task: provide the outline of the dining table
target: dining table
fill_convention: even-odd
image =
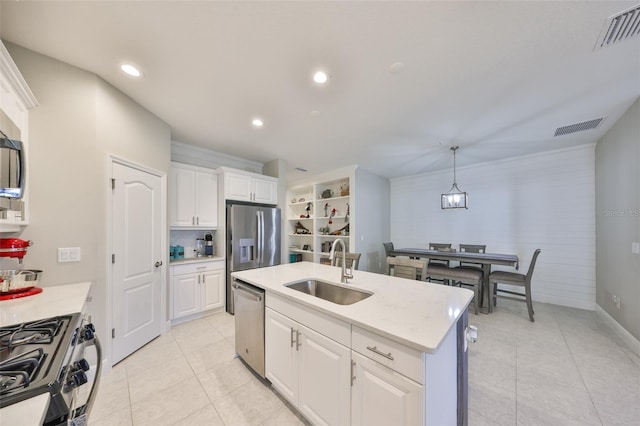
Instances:
[[[389,255],[394,257],[401,256],[407,256],[413,258],[454,261],[469,263],[480,264],[483,272],[483,288],[482,292],[483,296],[488,292],[489,286],[489,277],[492,265],[509,266],[513,267],[517,270],[519,266],[519,259],[517,255],[496,253],[479,253],[458,251],[454,249],[436,250],[421,248],[398,248],[390,251]],[[481,306],[483,301],[480,301]]]

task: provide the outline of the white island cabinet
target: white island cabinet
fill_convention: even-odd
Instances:
[[[265,289],[265,364],[266,376],[274,388],[313,424],[357,425],[380,424],[417,425],[467,425],[467,355],[464,340],[468,309],[473,293],[469,290],[358,271],[346,286],[371,293],[370,297],[350,305],[340,305],[288,288],[287,284],[311,278],[326,281],[339,286],[340,268],[308,262],[301,262],[232,273],[235,278]]]
[[[333,339],[345,340],[348,346],[349,325],[325,317],[320,312],[302,311],[271,294],[267,299],[267,307],[265,311],[265,343],[265,366],[266,376],[281,395],[291,402],[302,414],[314,424],[349,424],[350,414],[350,383],[349,379],[351,364],[350,348]],[[309,327],[319,328],[324,333],[332,335],[332,338]],[[331,333],[336,329],[341,329],[338,333]]]

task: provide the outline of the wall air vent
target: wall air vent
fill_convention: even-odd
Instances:
[[[604,117],[599,118],[583,122],[573,124],[557,128],[555,132],[554,136],[561,136],[569,134],[583,131],[590,130],[597,128],[604,119]]]
[[[634,37],[640,35],[640,4],[639,4],[607,18],[599,37],[593,50],[595,51]]]

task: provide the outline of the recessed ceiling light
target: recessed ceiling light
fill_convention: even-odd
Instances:
[[[139,70],[134,66],[130,64],[124,64],[119,68],[128,75],[133,77],[138,78],[142,77],[142,74],[140,70]]]
[[[259,118],[254,118],[252,121],[252,125],[255,127],[262,127],[264,124],[263,120]]]
[[[327,73],[323,71],[316,71],[313,76],[313,78],[314,82],[321,85],[326,83],[327,82],[329,77]]]
[[[320,111],[318,110],[313,110],[310,112],[310,116],[313,117],[319,117],[320,115]]]
[[[296,167],[295,170],[302,172],[307,172],[308,170],[301,167]]]

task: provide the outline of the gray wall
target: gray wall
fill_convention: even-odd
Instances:
[[[596,173],[596,302],[602,308],[631,334],[640,340],[640,256],[631,252],[631,242],[640,242],[640,102],[638,99],[613,128],[597,143],[595,167]],[[621,308],[617,309],[612,300],[613,294],[621,298]]]
[[[170,129],[166,124],[96,75],[10,43],[5,43],[11,55],[39,102],[40,106],[30,111],[29,123],[30,135],[29,145],[30,189],[30,224],[18,235],[35,243],[25,258],[24,267],[43,270],[42,287],[88,281],[92,282],[90,312],[102,339],[107,335],[106,322],[107,225],[106,220],[108,177],[108,154],[112,154],[160,171],[168,172],[170,161]],[[81,247],[81,262],[57,263],[57,247]]]

